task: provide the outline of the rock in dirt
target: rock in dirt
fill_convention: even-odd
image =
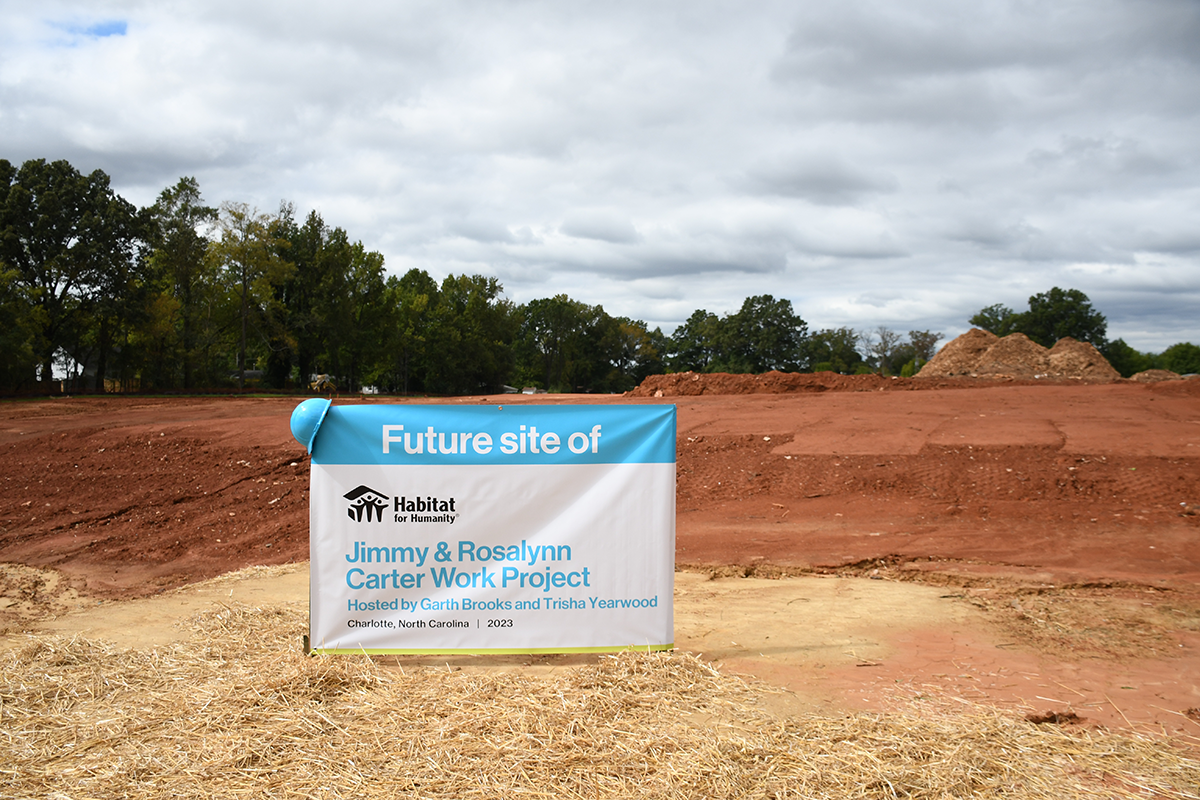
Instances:
[[[1058,712],[1051,711],[1042,714],[1032,713],[1026,715],[1025,719],[1034,724],[1054,724],[1058,725],[1071,724],[1079,724],[1085,721],[1085,718],[1072,711]]]

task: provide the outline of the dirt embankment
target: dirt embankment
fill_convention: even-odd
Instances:
[[[809,373],[770,372],[758,374],[700,373],[688,372],[650,376],[626,396],[638,398],[684,397],[710,395],[791,394],[840,392],[910,391],[936,389],[970,388],[978,386],[978,382],[970,379],[918,380],[911,378],[890,378],[877,375],[843,375],[831,372]]]
[[[678,556],[681,563],[834,567],[872,559],[961,560],[1060,569],[1093,579],[1150,576],[1200,579],[1193,508],[1200,483],[1200,381],[1039,386],[954,378],[944,390],[940,380],[837,376],[683,376],[653,378],[642,387],[686,387],[663,394],[679,405],[678,474]],[[0,560],[61,570],[81,592],[109,596],[144,595],[250,564],[284,563],[307,558],[308,459],[287,430],[292,399],[155,400],[114,398],[73,398],[0,405]],[[634,397],[507,397],[502,402],[638,402]],[[759,389],[771,386],[824,386],[773,394]],[[723,381],[753,394],[716,394]],[[445,402],[496,402],[485,398],[463,398]]]
[[[817,586],[765,581],[678,580],[677,634],[681,645],[797,690],[811,685],[857,703],[879,702],[898,686],[937,687],[961,697],[1065,710],[1044,700],[1066,685],[1083,716],[1110,724],[1130,719],[1191,725],[1181,714],[1200,705],[1200,592],[1200,381],[1102,383],[816,376],[680,376],[650,380],[637,397],[554,396],[450,399],[443,403],[674,403],[677,407],[677,563],[714,576],[828,576]],[[303,562],[308,556],[308,459],[287,428],[295,399],[66,398],[0,404],[0,625],[19,631],[28,621],[118,598],[147,597],[249,565]],[[888,609],[928,609],[899,621]],[[811,641],[795,634],[797,625],[821,632]],[[134,618],[93,611],[108,620]]]

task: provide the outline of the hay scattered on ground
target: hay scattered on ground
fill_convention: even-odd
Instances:
[[[150,652],[124,651],[78,638],[30,637],[27,646],[4,653],[0,668],[0,793],[9,797],[454,797],[910,797],[1200,797],[1200,762],[1171,740],[1059,728],[981,711],[927,718],[903,714],[772,718],[754,704],[759,689],[685,654],[626,653],[547,677],[500,671],[480,673],[376,663],[368,657],[303,657],[296,644],[306,619],[294,611],[233,606],[194,617],[190,642]]]

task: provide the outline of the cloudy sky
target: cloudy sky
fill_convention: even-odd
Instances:
[[[974,312],[996,302],[1022,311],[1030,295],[1058,286],[1083,290],[1109,321],[1109,335],[1146,351],[1200,338],[1200,7],[1194,0],[995,1],[639,2],[261,2],[254,0],[78,2],[0,0],[0,159],[67,159],[80,170],[104,169],[121,195],[142,206],[184,175],[196,176],[208,202],[239,201],[273,212],[284,198],[385,255],[388,270],[495,274],[516,303],[561,293],[670,330],[700,307],[723,315],[756,293],[788,298],[811,327],[930,329],[958,336]]]

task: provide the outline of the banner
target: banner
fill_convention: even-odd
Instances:
[[[658,650],[673,648],[673,589],[675,534],[675,406],[476,406],[378,405],[331,407],[328,400],[307,400],[292,413],[292,432],[311,452],[310,535],[310,639],[312,650],[325,653],[513,653],[600,652],[631,648]]]

